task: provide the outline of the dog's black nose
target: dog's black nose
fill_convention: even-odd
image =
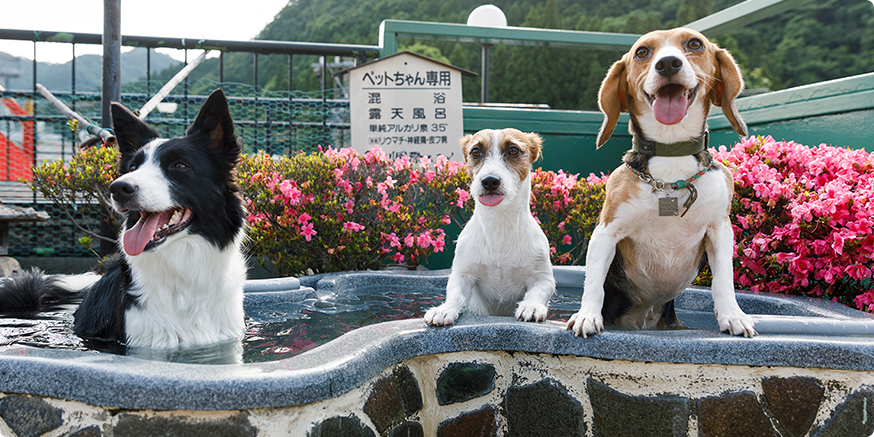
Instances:
[[[483,178],[481,183],[484,188],[488,191],[493,191],[499,188],[501,182],[499,178],[492,176],[488,176]]]
[[[114,181],[110,186],[110,191],[112,198],[118,202],[125,202],[131,200],[138,189],[138,186],[124,181]]]
[[[681,59],[674,56],[667,56],[657,61],[655,65],[655,70],[661,75],[669,78],[678,73],[683,66],[683,62]]]

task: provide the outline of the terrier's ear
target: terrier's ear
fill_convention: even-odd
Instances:
[[[529,161],[532,164],[542,157],[542,153],[543,141],[542,137],[536,133],[526,133],[526,135],[529,143],[533,152]]]
[[[475,135],[467,134],[462,137],[459,143],[461,148],[464,161],[466,164],[468,161],[468,156],[470,149],[469,144]]]

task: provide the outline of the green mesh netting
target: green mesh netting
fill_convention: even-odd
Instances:
[[[315,91],[268,91],[245,84],[203,80],[179,84],[164,101],[177,104],[171,113],[155,109],[146,118],[164,137],[182,136],[196,116],[201,105],[212,90],[222,87],[229,100],[230,107],[245,153],[264,152],[275,155],[314,151],[320,146],[346,147],[350,144],[349,100],[340,98],[340,90]],[[18,182],[19,178],[31,180],[30,165],[44,161],[69,160],[81,143],[91,137],[82,129],[74,132],[63,115],[39,94],[0,91],[0,201],[31,206],[51,212],[52,220],[46,224],[15,224],[10,231],[10,255],[25,256],[42,253],[70,256],[88,255],[77,241],[81,235],[66,223],[66,218],[51,205],[35,197],[25,185]],[[52,92],[69,107],[98,124],[101,116],[100,93],[80,93]],[[163,82],[143,80],[122,85],[121,103],[132,110],[138,110],[163,86]]]

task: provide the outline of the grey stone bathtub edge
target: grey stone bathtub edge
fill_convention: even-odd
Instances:
[[[359,386],[392,365],[413,357],[442,353],[466,351],[512,351],[651,362],[731,365],[808,367],[874,371],[874,343],[850,339],[826,342],[821,339],[792,336],[772,336],[749,339],[729,336],[715,331],[674,330],[670,331],[605,331],[602,335],[587,339],[573,337],[559,322],[531,323],[517,322],[511,318],[465,316],[454,326],[446,328],[429,328],[419,319],[386,322],[352,331],[319,348],[292,358],[273,362],[229,365],[198,365],[148,361],[131,357],[71,351],[46,350],[20,346],[0,348],[0,392],[29,394],[62,398],[113,408],[168,410],[229,410],[278,407],[309,403],[341,395]]]

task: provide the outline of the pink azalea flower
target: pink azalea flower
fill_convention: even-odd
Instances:
[[[441,252],[443,251],[445,246],[445,242],[444,235],[440,235],[438,238],[433,240],[432,243],[434,250],[435,253]]]
[[[430,233],[424,232],[419,235],[419,236],[416,241],[419,247],[424,249],[430,247],[433,241],[431,236]]]
[[[313,229],[313,223],[309,223],[301,227],[301,230],[300,235],[304,236],[306,240],[307,241],[311,241],[312,236],[314,236],[318,233]]]
[[[279,188],[283,195],[287,200],[289,205],[295,205],[300,203],[301,195],[301,191],[297,189],[296,182],[290,180],[286,180],[279,183]]]
[[[397,248],[401,248],[402,247],[399,239],[396,235],[397,234],[393,233],[389,235],[384,235],[385,237],[389,242],[391,247]]]
[[[348,221],[350,222],[345,222],[343,223],[343,227],[344,231],[349,232],[351,233],[360,231],[365,229],[365,227],[364,226],[354,222]]]
[[[455,192],[459,197],[458,202],[457,200],[456,206],[460,208],[464,206],[462,205],[468,200],[469,196],[469,192],[461,188],[456,188]]]

